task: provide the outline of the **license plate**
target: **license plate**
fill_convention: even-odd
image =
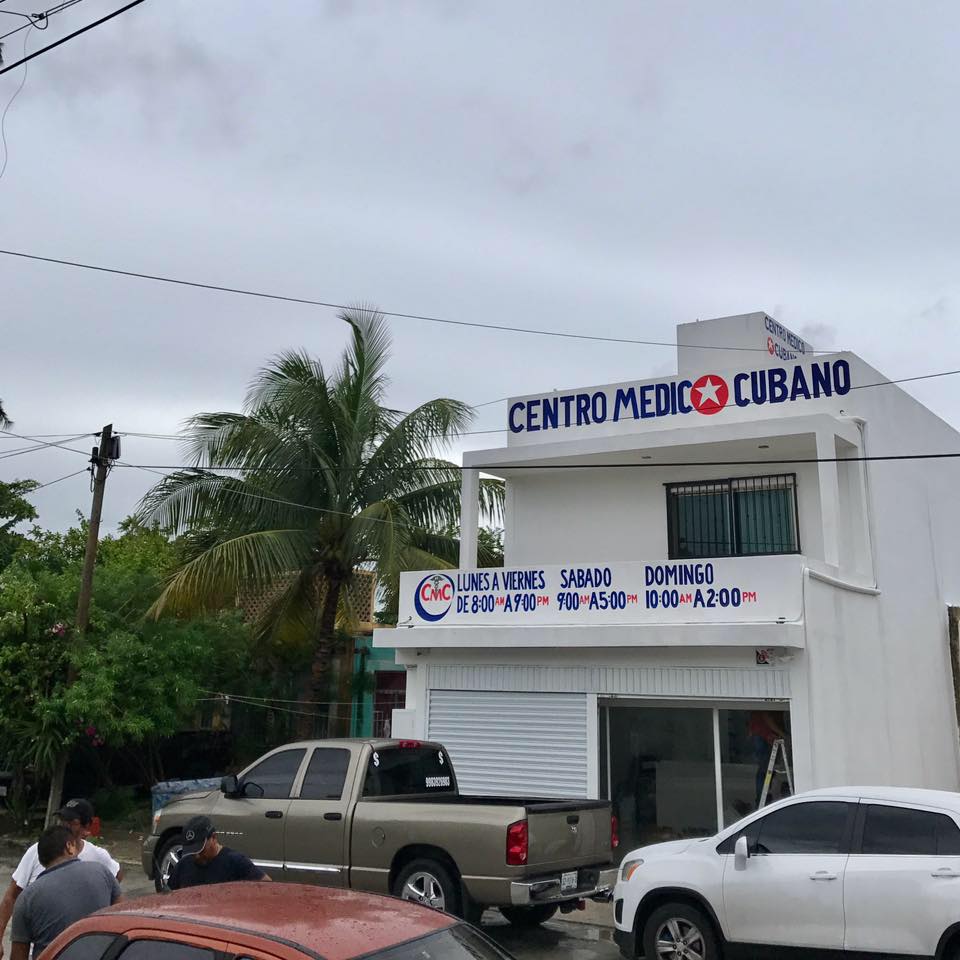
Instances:
[[[571,871],[561,873],[561,892],[566,892],[576,890],[578,886],[578,871]]]

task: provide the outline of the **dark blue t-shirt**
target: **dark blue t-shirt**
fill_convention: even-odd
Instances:
[[[264,878],[264,872],[245,855],[224,846],[215,858],[205,865],[198,864],[194,856],[187,856],[177,863],[171,873],[168,886],[173,890],[192,886],[223,883],[247,880],[260,880]]]

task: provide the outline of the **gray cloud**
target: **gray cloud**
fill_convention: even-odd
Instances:
[[[818,347],[852,348],[890,377],[909,376],[956,364],[930,330],[955,330],[956,263],[960,261],[956,54],[960,6],[927,4],[905,15],[898,3],[792,0],[779,4],[554,4],[283,0],[267,5],[166,0],[144,5],[32,62],[27,84],[6,119],[11,163],[1,184],[0,246],[339,302],[370,299],[389,309],[471,320],[670,341],[677,322],[765,309]],[[198,410],[237,409],[253,371],[280,349],[303,346],[332,363],[347,337],[332,311],[250,300],[1,259],[0,392],[23,433],[94,431],[109,420],[124,430],[168,433]],[[676,368],[671,349],[562,341],[396,320],[391,400],[401,408],[438,394],[479,402],[514,394],[660,375]],[[77,468],[78,455],[53,451],[0,461],[0,478],[30,475],[48,481]],[[63,526],[90,500],[82,477],[37,493],[44,522]],[[110,477],[108,522],[130,511],[153,477],[129,469]],[[115,8],[110,0],[85,0],[29,41],[33,49]],[[910,387],[941,416],[960,422],[956,385],[947,378]],[[175,443],[129,438],[125,456],[138,464],[176,464],[180,453]],[[503,405],[482,408],[475,429],[501,428]],[[458,448],[498,445],[502,434],[468,436]],[[20,82],[13,72],[0,78],[0,106]]]

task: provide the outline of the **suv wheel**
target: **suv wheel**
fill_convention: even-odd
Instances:
[[[158,893],[167,892],[169,888],[168,883],[170,875],[174,867],[179,861],[183,840],[181,834],[177,834],[172,837],[162,846],[157,855],[155,865],[154,878],[155,888]]]
[[[445,866],[433,860],[427,859],[418,859],[405,866],[398,875],[393,887],[393,893],[402,899],[423,904],[448,913],[459,914],[459,904],[458,887]]]
[[[700,910],[686,903],[668,903],[654,910],[645,924],[642,936],[644,957],[656,960],[719,960],[720,955],[712,925],[708,917]]]

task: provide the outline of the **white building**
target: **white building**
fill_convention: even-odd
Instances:
[[[627,849],[650,837],[710,831],[754,807],[767,752],[757,734],[784,728],[797,789],[862,782],[955,789],[960,785],[955,661],[948,643],[948,606],[960,603],[960,462],[946,459],[874,460],[891,455],[960,452],[959,433],[852,353],[817,355],[763,312],[679,326],[677,376],[518,398],[508,404],[508,445],[466,454],[463,478],[463,552],[459,569],[403,575],[400,626],[376,632],[375,643],[393,647],[408,672],[406,709],[395,713],[394,733],[445,741],[467,792],[613,798]],[[476,568],[477,484],[480,471],[506,480],[505,569]]]

